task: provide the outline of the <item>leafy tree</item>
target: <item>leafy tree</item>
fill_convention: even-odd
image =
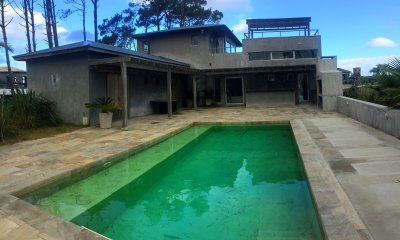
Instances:
[[[205,0],[177,0],[173,11],[175,20],[180,27],[183,27],[193,25],[200,25],[205,23],[209,18],[211,14],[211,9],[204,9],[208,2]]]
[[[138,16],[139,16],[136,22],[136,26],[139,27],[144,28],[145,32],[147,33],[147,32],[150,27],[152,23],[151,22],[152,15],[149,4],[143,3],[139,10],[138,11]]]
[[[104,19],[102,25],[99,26],[100,34],[101,38],[100,42],[124,48],[130,49],[135,47],[134,42],[133,36],[136,30],[135,24],[135,20],[137,16],[138,9],[138,5],[133,2],[129,4],[129,8],[124,10],[122,13],[118,13],[109,19]]]
[[[379,75],[386,74],[388,69],[388,64],[378,64],[376,67],[372,68],[369,72],[373,74],[375,77],[375,75]]]

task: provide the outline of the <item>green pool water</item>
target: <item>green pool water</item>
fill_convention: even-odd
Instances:
[[[323,239],[300,158],[289,125],[284,124],[239,126],[195,126],[102,171],[41,199],[34,193],[25,198],[42,208],[79,225],[84,226],[113,239],[256,239]]]

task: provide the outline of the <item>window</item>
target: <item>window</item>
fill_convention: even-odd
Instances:
[[[225,41],[225,52],[228,53],[232,53],[236,52],[236,50],[235,46],[228,41]]]
[[[199,45],[199,35],[192,35],[191,38],[191,44],[196,46]]]
[[[316,58],[317,56],[317,50],[298,50],[300,51],[295,51],[295,57],[296,59],[309,58]]]
[[[262,60],[271,60],[271,53],[269,52],[250,52],[248,53],[249,57],[249,61]]]
[[[281,59],[291,59],[295,58],[293,56],[293,52],[291,51],[281,51],[279,52],[272,52],[272,59],[276,59],[274,60]]]
[[[143,41],[142,46],[143,44],[143,52],[149,54],[150,52],[150,46],[149,41]]]

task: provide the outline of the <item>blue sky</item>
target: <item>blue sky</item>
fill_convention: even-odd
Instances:
[[[222,23],[234,30],[239,39],[243,39],[243,34],[246,30],[245,19],[252,18],[276,18],[299,17],[312,17],[311,27],[319,30],[322,37],[322,55],[338,55],[338,66],[352,70],[353,67],[360,66],[365,74],[374,66],[379,63],[385,63],[389,57],[400,56],[400,0],[350,0],[346,1],[340,0],[309,0],[305,1],[293,0],[208,0],[208,5],[214,9],[218,9],[224,13]],[[74,42],[82,40],[81,27],[81,18],[77,13],[66,20],[60,20],[59,25],[60,37],[62,44]],[[20,20],[10,10],[7,17],[14,17],[9,33],[9,38],[17,54],[25,52],[24,31],[18,24]],[[100,0],[99,17],[99,24],[104,18],[108,18],[127,7],[129,0]],[[87,0],[89,8],[87,18],[87,29],[91,38],[93,31],[91,1]],[[40,48],[46,47],[43,34],[38,37]],[[65,7],[64,1],[56,0],[57,8]],[[0,52],[0,65],[4,65],[4,56],[4,52]],[[43,23],[41,15],[37,14],[37,23]],[[23,67],[23,63],[15,63],[18,67]]]

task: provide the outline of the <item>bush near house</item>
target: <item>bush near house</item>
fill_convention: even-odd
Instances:
[[[12,98],[6,101],[2,98],[0,104],[0,140],[3,142],[8,139],[18,136],[23,130],[59,125],[63,122],[61,120],[54,110],[55,103],[38,94],[31,90],[25,93],[20,90],[16,90],[16,92]]]
[[[394,58],[387,64],[379,65],[371,71],[376,82],[375,84],[369,84],[361,87],[353,86],[350,88],[344,90],[344,96],[379,104],[387,106],[398,109],[400,109],[400,58]],[[375,71],[380,66],[385,66],[384,68],[380,67],[380,71]]]

